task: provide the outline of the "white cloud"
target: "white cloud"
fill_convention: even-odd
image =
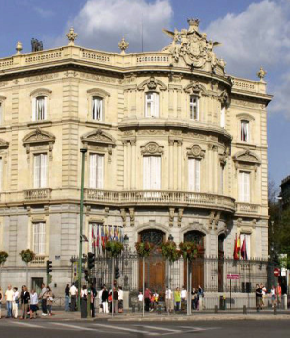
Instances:
[[[216,49],[217,54],[225,59],[227,63],[227,72],[234,75],[256,79],[255,75],[261,64],[268,72],[266,79],[269,83],[269,87],[268,91],[274,94],[274,99],[270,106],[270,111],[281,112],[290,118],[290,111],[287,105],[290,83],[290,2],[289,0],[278,0],[276,1],[264,0],[260,2],[251,4],[244,12],[237,14],[232,14],[228,13],[225,17],[215,20],[207,27],[206,31],[209,37],[222,43],[222,46]]]
[[[129,44],[129,51],[141,51],[142,45],[141,41],[142,19],[143,17],[143,32],[144,50],[148,51],[153,50],[160,49],[168,43],[168,39],[162,32],[162,28],[168,27],[173,13],[169,0],[157,0],[153,2],[149,2],[144,0],[88,0],[79,13],[69,24],[67,28],[72,25],[77,33],[79,34],[77,44],[96,49],[108,51],[117,51],[119,42],[124,35]]]
[[[39,7],[33,7],[33,10],[38,13],[41,17],[47,19],[45,18],[49,18],[54,15],[54,12],[50,10]]]

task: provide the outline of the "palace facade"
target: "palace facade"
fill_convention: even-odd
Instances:
[[[165,31],[172,39],[172,43],[159,52],[125,53],[128,45],[123,39],[119,45],[121,54],[86,49],[75,45],[76,35],[72,29],[68,35],[69,45],[59,48],[23,54],[21,43],[17,44],[17,54],[0,60],[0,250],[8,251],[9,257],[2,269],[1,280],[3,288],[9,283],[17,285],[25,284],[26,268],[19,255],[20,251],[28,248],[36,252],[36,258],[28,266],[29,286],[35,286],[45,279],[47,258],[53,262],[53,281],[55,293],[63,294],[64,286],[72,280],[71,258],[78,255],[81,172],[81,148],[88,149],[85,158],[84,232],[89,241],[83,244],[84,253],[92,250],[94,237],[113,230],[117,237],[129,236],[129,245],[132,249],[136,241],[145,239],[158,244],[172,235],[176,243],[186,240],[198,242],[203,248],[205,257],[232,257],[236,235],[246,244],[248,259],[268,259],[268,211],[267,106],[273,96],[267,94],[263,68],[258,72],[259,80],[255,81],[234,77],[225,73],[225,61],[217,58],[214,49],[217,44],[208,39],[205,33],[199,33],[199,20],[188,20],[189,28],[173,32]],[[206,288],[208,279],[219,278],[207,269],[199,268],[199,277],[195,280]],[[180,286],[184,283],[181,273]],[[98,247],[97,254],[102,255]]]

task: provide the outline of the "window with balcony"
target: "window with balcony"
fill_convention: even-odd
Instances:
[[[241,135],[241,141],[245,142],[249,142],[250,138],[249,131],[250,127],[249,129],[249,121],[245,120],[241,120],[241,131],[240,129]]]
[[[250,172],[240,171],[239,174],[239,201],[242,202],[250,202]]]
[[[47,167],[48,163],[47,158],[47,154],[35,154],[34,157],[34,188],[37,189],[42,188],[46,188],[47,186]]]
[[[145,117],[159,117],[159,94],[155,92],[147,92],[145,98]]]
[[[189,105],[190,111],[190,119],[197,121],[199,120],[199,97],[194,95],[191,95],[190,98],[190,107]]]
[[[38,223],[33,223],[33,250],[36,255],[45,255],[46,253],[46,223],[44,222],[36,222]]]
[[[38,96],[33,99],[33,121],[42,121],[47,119],[47,97],[45,96]]]
[[[104,155],[94,154],[90,154],[90,184],[90,188],[95,189],[103,189],[104,183]]]
[[[144,190],[157,190],[161,189],[161,156],[144,156],[143,159],[143,186]]]
[[[246,260],[246,259],[250,259],[251,255],[251,235],[249,234],[240,234],[241,257]]]
[[[189,191],[199,192],[200,190],[200,159],[190,158],[188,160],[188,187]]]
[[[92,99],[92,119],[95,121],[103,121],[103,98],[97,96],[93,96]]]

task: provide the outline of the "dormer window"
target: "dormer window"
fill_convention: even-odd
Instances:
[[[159,94],[155,92],[147,92],[149,93],[146,93],[145,101],[146,99],[145,106],[145,117],[159,117]]]
[[[47,97],[45,96],[37,96],[33,101],[33,121],[39,121],[46,120],[47,118]]]
[[[95,121],[102,121],[103,119],[103,98],[97,96],[93,96],[92,101],[92,119]]]
[[[249,136],[249,121],[245,120],[241,120],[241,141],[245,142],[249,142],[250,137]]]
[[[190,119],[197,121],[199,120],[199,97],[194,95],[191,95],[190,98],[190,106],[189,104],[190,112]]]

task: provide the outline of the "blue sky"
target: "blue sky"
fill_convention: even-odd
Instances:
[[[269,106],[268,140],[269,148],[269,174],[278,187],[282,178],[290,174],[290,109],[288,105],[290,82],[290,0],[158,0],[49,0],[0,0],[0,58],[14,54],[17,41],[22,41],[25,53],[30,51],[30,39],[34,37],[44,41],[44,48],[50,48],[66,44],[65,34],[72,24],[79,35],[77,43],[85,47],[110,51],[117,51],[117,44],[123,36],[130,42],[129,51],[135,52],[141,50],[141,27],[143,22],[144,51],[159,50],[168,43],[167,37],[161,32],[162,28],[175,29],[187,28],[187,17],[193,17],[201,19],[200,30],[208,34],[208,38],[221,42],[223,45],[216,50],[218,56],[223,57],[227,63],[226,69],[229,74],[257,80],[256,73],[261,64],[267,71],[268,92],[276,96]]]

